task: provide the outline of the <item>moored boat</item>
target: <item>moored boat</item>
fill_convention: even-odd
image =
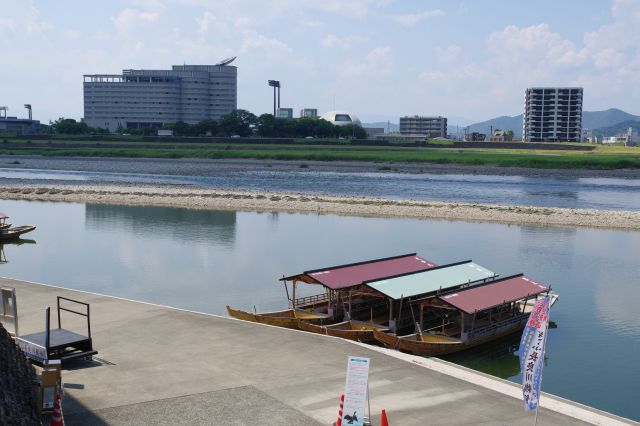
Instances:
[[[25,225],[26,226],[21,226],[13,228],[4,228],[0,229],[0,240],[9,240],[18,238],[21,235],[33,231],[37,226]]]
[[[389,329],[385,326],[369,322],[351,320],[325,326],[325,331],[327,335],[357,341],[364,343],[371,343],[375,342],[374,333],[376,331],[385,331]]]
[[[329,319],[326,314],[305,311],[294,309],[290,309],[279,311],[252,313],[234,309],[227,305],[227,311],[230,316],[237,319],[293,329],[299,329],[298,324],[299,320],[304,320],[310,322],[319,322]]]
[[[423,319],[423,308],[449,313],[441,315],[442,324],[425,331],[403,336],[376,330],[373,333],[376,340],[391,348],[419,355],[434,356],[443,355],[471,348],[519,331],[526,325],[533,301],[540,297],[549,297],[554,304],[558,296],[550,293],[551,288],[520,274],[476,286],[425,299],[420,304],[420,319]]]

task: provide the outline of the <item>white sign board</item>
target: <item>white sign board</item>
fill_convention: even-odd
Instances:
[[[349,356],[344,397],[342,425],[363,426],[365,407],[367,400],[368,378],[370,359],[366,358]]]

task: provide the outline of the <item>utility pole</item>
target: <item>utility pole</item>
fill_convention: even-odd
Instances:
[[[30,122],[32,119],[32,109],[31,104],[24,104],[24,106],[28,111],[28,115]]]

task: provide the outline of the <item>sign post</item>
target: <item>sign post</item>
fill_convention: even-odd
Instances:
[[[535,425],[537,421],[545,350],[547,336],[550,306],[550,298],[546,297],[536,301],[526,325],[520,342],[523,398],[525,411],[536,410]]]
[[[368,398],[368,375],[370,362],[369,358],[349,356],[344,396],[344,402],[342,418],[342,425],[364,426],[364,421],[365,408]]]

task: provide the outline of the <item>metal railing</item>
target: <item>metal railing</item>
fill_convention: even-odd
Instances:
[[[528,312],[527,314],[523,314],[498,322],[494,323],[481,327],[474,329],[468,333],[469,339],[472,339],[489,335],[494,334],[521,322],[525,322],[529,316]]]
[[[327,293],[320,294],[309,296],[298,298],[295,299],[295,306],[298,307],[318,304],[324,302],[328,302],[329,298]],[[291,302],[290,305],[291,307]]]

